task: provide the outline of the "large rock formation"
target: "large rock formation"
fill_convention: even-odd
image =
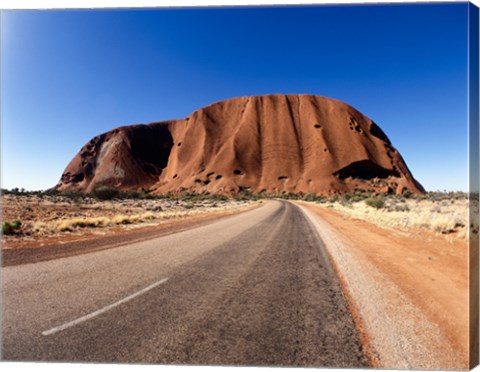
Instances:
[[[88,192],[98,185],[107,185],[126,190],[145,188],[155,193],[180,192],[184,191],[217,193],[230,195],[242,190],[254,192],[280,193],[285,192],[303,194],[311,193],[327,195],[342,193],[357,189],[369,189],[379,192],[424,192],[423,188],[413,177],[401,156],[378,125],[347,104],[332,99],[309,95],[268,95],[236,98],[218,102],[196,111],[185,119],[122,127],[96,137],[84,146],[66,168],[57,186],[58,190],[76,190]]]

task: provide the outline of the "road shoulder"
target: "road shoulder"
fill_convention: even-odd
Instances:
[[[428,239],[410,236],[379,228],[363,221],[349,219],[332,210],[309,203],[296,203],[301,206],[318,230],[343,284],[354,309],[366,342],[370,348],[374,365],[383,368],[446,369],[468,369],[468,276],[467,245],[461,242],[448,242],[441,238],[432,237]]]

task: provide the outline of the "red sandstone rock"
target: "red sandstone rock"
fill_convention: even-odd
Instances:
[[[401,156],[380,128],[372,121],[347,104],[332,99],[309,95],[268,95],[264,96],[234,98],[216,103],[196,111],[185,119],[119,128],[96,137],[83,147],[67,167],[57,187],[61,190],[78,190],[88,192],[96,185],[107,185],[126,190],[145,188],[157,194],[186,191],[215,193],[230,195],[244,189],[253,192],[315,194],[328,195],[347,192],[356,189],[369,189],[379,192],[386,190],[409,190],[416,193],[423,192],[423,188],[412,176]]]

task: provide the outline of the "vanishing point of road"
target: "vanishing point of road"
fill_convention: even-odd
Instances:
[[[219,219],[205,225],[169,235],[99,251],[45,261],[2,268],[2,360],[96,362],[255,366],[364,367],[366,362],[355,326],[340,285],[316,230],[298,206],[288,202],[270,201],[259,208]]]

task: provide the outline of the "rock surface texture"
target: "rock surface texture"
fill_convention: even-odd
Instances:
[[[231,195],[243,190],[254,192],[328,195],[345,193],[357,189],[401,193],[406,190],[416,193],[424,192],[423,188],[413,177],[401,156],[378,125],[347,104],[328,98],[309,95],[264,95],[266,96],[240,97],[218,102],[196,111],[184,119],[121,127],[95,137],[83,147],[66,168],[56,188],[60,190],[89,192],[98,185],[112,186],[125,190],[149,189],[156,194],[185,192],[204,192]]]

